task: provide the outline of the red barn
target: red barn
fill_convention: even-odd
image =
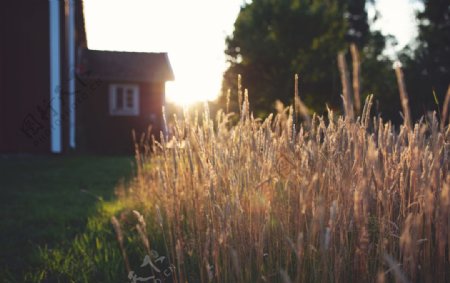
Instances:
[[[132,152],[131,139],[131,130],[144,131],[151,124],[157,132],[161,127],[161,109],[164,103],[165,91],[164,86],[166,81],[174,79],[167,54],[96,51],[87,49],[82,0],[53,0],[45,1],[15,0],[3,2],[0,15],[0,153],[61,153],[75,150],[111,153]]]
[[[135,130],[137,134],[146,132],[150,125],[153,133],[157,137],[162,129],[162,108],[164,104],[165,82],[174,78],[167,54],[162,53],[115,52],[111,51],[83,50],[80,67],[80,76],[86,86],[80,86],[80,97],[85,97],[86,102],[80,101],[81,116],[82,144],[89,151],[109,153],[128,152],[133,148],[131,130]],[[83,94],[82,89],[88,90],[89,94]]]

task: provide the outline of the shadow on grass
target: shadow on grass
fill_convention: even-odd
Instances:
[[[38,266],[48,264],[63,263],[64,258],[72,255],[59,252],[65,248],[76,244],[75,239],[90,225],[91,229],[95,230],[95,225],[106,225],[98,222],[108,221],[108,218],[102,220],[91,217],[107,202],[114,199],[114,188],[121,182],[125,182],[131,175],[133,164],[133,158],[129,157],[81,156],[12,156],[0,157],[0,220],[0,277],[7,282],[24,282],[25,273],[35,271],[34,281],[39,281],[47,275],[40,274]],[[66,281],[60,277],[58,281]],[[46,273],[45,268],[40,273]],[[52,259],[45,259],[46,255]]]

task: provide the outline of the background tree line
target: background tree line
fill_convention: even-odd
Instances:
[[[366,4],[371,0],[254,0],[243,5],[235,23],[233,34],[226,39],[226,53],[230,66],[224,75],[223,86],[224,94],[230,88],[231,102],[235,103],[234,108],[237,112],[237,75],[242,73],[242,85],[249,90],[249,96],[253,112],[260,116],[274,111],[274,101],[279,100],[286,104],[292,104],[294,89],[293,76],[297,73],[300,77],[300,97],[312,111],[323,113],[327,106],[340,111],[342,103],[341,97],[342,89],[337,62],[337,52],[345,51],[348,64],[351,71],[351,53],[348,48],[353,43],[359,51],[360,63],[360,87],[362,98],[374,93],[376,113],[395,122],[401,122],[400,101],[391,59],[383,54],[387,42],[396,40],[391,37],[385,37],[378,31],[370,30]],[[419,35],[415,48],[407,47],[398,56],[403,64],[413,118],[417,118],[425,114],[427,110],[437,110],[433,89],[438,100],[442,103],[449,81],[450,57],[450,4],[444,0],[422,0],[426,8],[417,15],[419,22]],[[221,102],[225,103],[226,95],[222,95]]]

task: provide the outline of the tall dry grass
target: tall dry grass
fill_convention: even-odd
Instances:
[[[138,151],[138,175],[128,194],[137,207],[145,207],[141,212],[147,222],[146,229],[149,242],[143,246],[161,244],[162,251],[176,268],[172,278],[176,282],[444,282],[450,282],[450,180],[449,169],[450,131],[448,127],[441,130],[437,117],[431,116],[410,128],[405,124],[396,130],[392,124],[370,116],[372,97],[367,99],[359,118],[335,116],[330,110],[328,117],[313,116],[307,130],[300,126],[294,131],[292,106],[263,120],[252,118],[247,98],[243,97],[240,118],[234,126],[230,121],[233,114],[220,112],[212,120],[207,106],[202,115],[185,112],[184,117],[175,119],[170,140],[162,136],[160,142],[141,144],[142,151]]]
[[[350,49],[352,60],[352,76],[352,82],[356,113],[359,115],[360,113],[361,108],[360,87],[360,66],[361,64],[359,52],[357,45],[355,43],[351,43],[350,45]]]
[[[352,120],[354,117],[354,109],[353,102],[351,96],[352,88],[351,90],[350,83],[350,79],[344,52],[339,52],[337,58],[338,68],[340,73],[342,86],[342,92],[343,92],[342,96],[344,107],[345,116]]]
[[[404,78],[404,76],[402,68],[402,64],[398,61],[397,60],[394,64],[394,68],[396,76],[398,88],[399,90],[400,98],[403,111],[404,124],[410,129],[411,129],[412,125],[411,115],[410,111],[409,102],[409,98],[406,90],[406,86]]]

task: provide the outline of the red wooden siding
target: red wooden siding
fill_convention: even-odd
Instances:
[[[149,126],[152,125],[153,133],[157,138],[161,129],[161,124],[162,108],[164,96],[164,83],[136,83],[139,87],[139,116],[111,116],[109,113],[109,85],[113,83],[118,84],[133,84],[132,82],[116,81],[112,82],[106,81],[101,81],[89,80],[85,82],[88,87],[86,92],[85,99],[78,103],[78,114],[80,119],[80,123],[78,128],[79,146],[83,149],[89,152],[104,153],[108,154],[112,153],[127,154],[133,153],[134,149],[131,132],[134,128],[138,137],[147,131]],[[152,113],[156,119],[152,122]]]
[[[37,107],[43,105],[43,100],[49,97],[49,73],[48,2],[18,0],[20,1],[5,1],[0,9],[1,29],[0,70],[0,152],[48,152],[49,144],[49,139],[45,137],[45,132],[49,130],[49,122],[40,118]],[[28,136],[23,130],[24,123],[37,128],[33,132],[28,128]]]

